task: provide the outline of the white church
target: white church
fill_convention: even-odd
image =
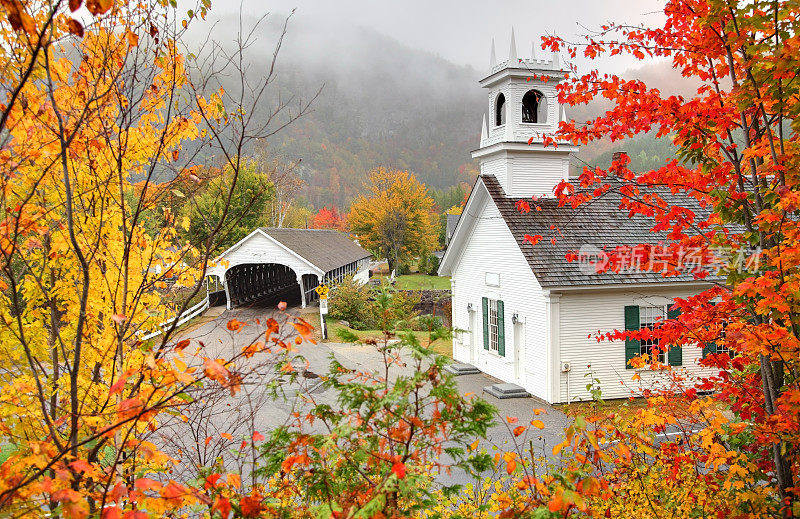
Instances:
[[[453,342],[453,358],[507,383],[494,386],[500,398],[526,392],[552,404],[591,399],[587,384],[599,385],[604,399],[641,395],[643,390],[668,384],[665,372],[631,368],[627,361],[642,353],[649,353],[652,343],[635,341],[597,342],[595,333],[647,327],[668,316],[675,297],[687,297],[709,287],[689,275],[665,278],[657,273],[639,271],[597,274],[593,268],[565,259],[568,252],[591,247],[667,242],[665,234],[651,232],[652,220],[629,217],[618,209],[619,197],[606,196],[576,209],[558,206],[552,189],[563,180],[569,179],[570,161],[577,148],[568,143],[544,147],[543,136],[554,133],[565,112],[556,97],[556,85],[565,78],[556,54],[552,59],[518,59],[513,33],[508,60],[497,62],[493,43],[490,72],[479,84],[488,91],[488,116],[484,116],[480,147],[471,154],[480,161],[480,172],[441,263],[439,275],[451,276],[453,325],[457,330]],[[707,370],[697,364],[704,351],[700,347],[669,350],[662,359],[691,378]],[[541,209],[522,214],[514,204],[534,196],[542,197],[536,203]],[[525,235],[545,237],[535,245],[525,241]]]

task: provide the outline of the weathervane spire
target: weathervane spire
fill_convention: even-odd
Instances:
[[[497,63],[496,56],[495,45],[495,41],[493,37],[492,40],[491,48],[490,61],[490,67],[493,68],[495,67]]]

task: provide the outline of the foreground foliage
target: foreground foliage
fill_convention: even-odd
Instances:
[[[669,230],[675,242],[660,249],[628,246],[607,252],[599,269],[620,270],[633,252],[649,260],[639,264],[669,275],[682,271],[687,248],[700,258],[691,271],[700,279],[716,268],[724,280],[701,294],[675,303],[681,314],[648,331],[598,333],[598,341],[658,337],[661,347],[705,348],[710,376],[698,383],[648,358],[635,359],[636,366],[663,369],[672,386],[637,408],[610,411],[601,404],[602,389],[588,383],[599,404],[592,414],[574,418],[560,444],[534,449],[543,421],[503,417],[512,445],[491,455],[481,439],[493,423],[494,409],[478,398],[460,394],[438,358],[411,334],[394,337],[390,330],[401,317],[390,290],[374,295],[374,321],[387,332],[365,346],[382,361],[383,372],[357,370],[336,359],[314,389],[302,380],[316,380],[295,349],[314,342],[309,324],[292,316],[227,322],[228,350],[193,339],[173,340],[172,328],[153,340],[140,339],[175,313],[162,302],[159,291],[169,281],[198,290],[234,196],[243,146],[248,140],[246,108],[207,82],[207,77],[176,50],[179,37],[162,3],[87,2],[93,23],[86,28],[70,14],[81,2],[44,4],[3,0],[0,80],[5,94],[0,122],[3,219],[0,223],[0,346],[5,363],[0,374],[0,505],[3,515],[126,518],[187,515],[214,517],[334,516],[515,517],[789,517],[798,514],[798,289],[798,62],[800,5],[797,1],[729,3],[713,0],[669,1],[663,28],[609,26],[580,46],[549,37],[545,45],[568,53],[658,55],[701,84],[696,98],[667,97],[639,82],[593,73],[571,76],[558,87],[561,102],[581,103],[601,95],[614,103],[608,113],[584,125],[562,121],[556,140],[586,142],[606,135],[614,139],[654,130],[672,139],[681,157],[651,171],[631,172],[627,156],[618,157],[609,169],[584,169],[578,185],[563,183],[556,192],[563,204],[580,206],[615,189],[624,196],[621,210],[654,218],[654,228]],[[430,200],[411,175],[377,170],[373,175],[375,202],[364,199],[348,218],[353,230],[395,262],[433,246]],[[214,209],[203,243],[181,243],[176,227],[189,228],[191,222],[178,221],[162,195],[191,185],[198,170],[182,143],[193,139],[218,146],[229,175],[226,204]],[[208,434],[208,409],[227,408],[263,393],[277,397],[299,387],[301,397],[289,423],[270,432],[255,429],[255,419]],[[436,479],[456,468],[466,470],[476,482],[465,489],[442,487]],[[663,194],[665,189],[696,199],[711,215],[701,214]],[[141,219],[156,207],[164,210],[162,224],[145,226]],[[449,334],[431,319],[431,341]],[[177,183],[148,187],[162,172]]]

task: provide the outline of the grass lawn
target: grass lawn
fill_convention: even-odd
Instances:
[[[337,330],[344,329],[349,331],[356,335],[360,340],[373,339],[379,341],[383,341],[383,333],[379,330],[356,330],[349,328],[329,319],[327,322],[328,326],[328,342],[341,342],[337,334]],[[312,308],[310,312],[305,312],[301,315],[310,324],[314,326],[315,330],[314,334],[317,341],[322,341],[321,336],[319,313],[316,308]],[[452,358],[452,341],[439,339],[433,342],[429,347],[437,354]],[[422,345],[427,344],[428,336],[428,332],[422,331],[412,331]]]
[[[408,275],[401,275],[396,277],[396,281],[395,288],[402,290],[423,290],[427,289],[440,290],[450,290],[450,277],[431,276],[423,274],[410,274]],[[387,279],[389,276],[375,276],[381,279]]]

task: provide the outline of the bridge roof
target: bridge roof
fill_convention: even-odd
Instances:
[[[262,228],[260,230],[287,248],[324,272],[328,272],[337,268],[342,267],[362,259],[368,258],[372,255],[357,244],[346,235],[334,230],[281,228]]]

